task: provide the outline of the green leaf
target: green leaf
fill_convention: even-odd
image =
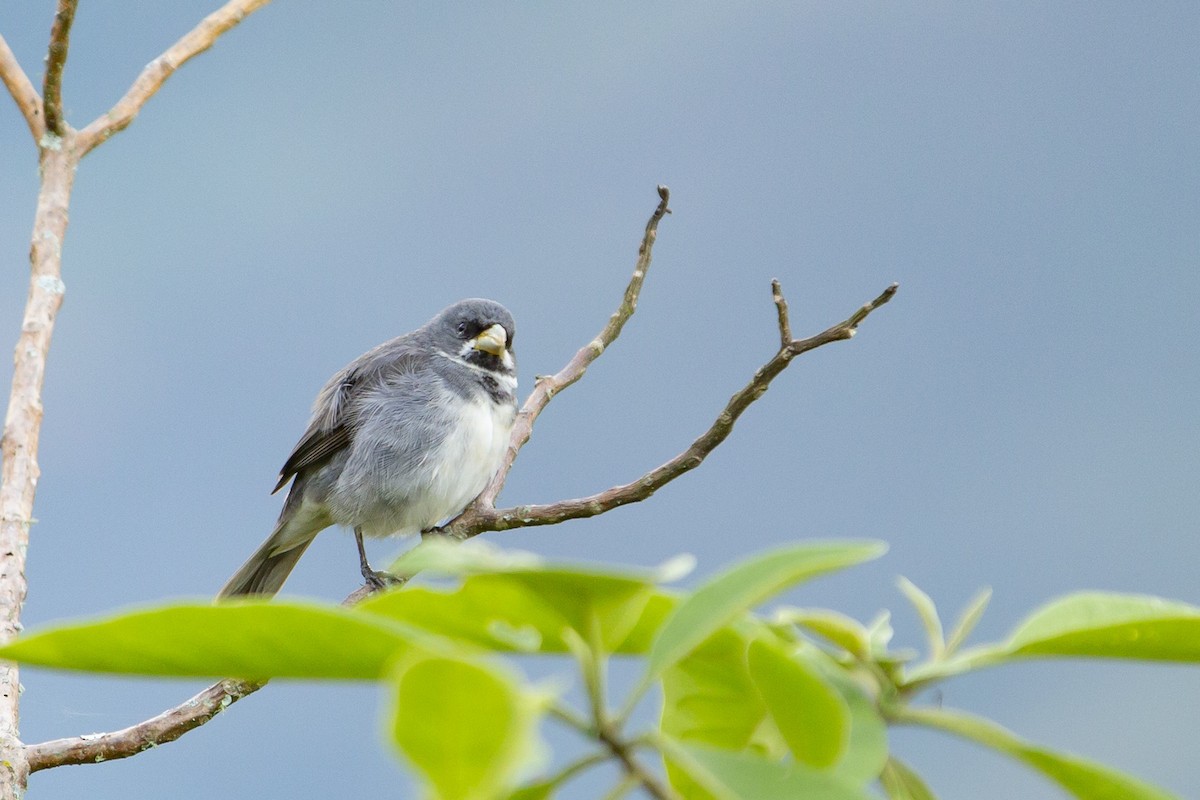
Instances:
[[[777,759],[787,752],[787,744],[771,721],[766,707],[750,675],[747,655],[753,630],[741,631],[730,626],[720,630],[663,674],[662,681],[664,699],[661,726],[663,732],[679,740],[696,741],[732,750],[752,749]]]
[[[401,753],[422,773],[438,797],[447,800],[491,800],[512,788],[518,774],[535,759],[539,750],[535,730],[543,703],[535,694],[523,690],[517,678],[498,666],[461,658],[432,657],[407,659],[396,669],[394,703],[390,725],[393,741]]]
[[[720,630],[662,675],[663,699],[661,730],[673,739],[750,753],[778,761],[788,753],[788,743],[755,685],[749,666],[750,641],[771,636],[766,627],[751,617]],[[825,682],[839,693],[848,715],[848,736],[841,734],[842,757],[826,769],[852,785],[863,785],[877,778],[887,758],[887,729],[873,702],[843,668],[812,646],[804,654],[805,666],[818,671]],[[668,771],[677,790],[689,784],[690,779],[668,762]],[[712,797],[696,785],[686,797]]]
[[[976,742],[1022,762],[1059,785],[1079,800],[1179,800],[1176,796],[1159,788],[1100,764],[1040,747],[1024,740],[997,724],[976,716],[946,709],[911,709],[904,709],[901,719],[939,729]]]
[[[782,608],[775,613],[774,618],[775,623],[794,624],[838,646],[856,658],[863,659],[867,658],[869,653],[869,637],[867,629],[859,621],[838,612],[826,609],[804,608]]]
[[[733,752],[697,744],[667,741],[663,743],[664,756],[673,768],[668,775],[686,776],[686,788],[701,786],[705,796],[723,800],[792,800],[809,797],[824,800],[869,800],[870,796],[863,788],[849,784],[838,776],[797,764],[785,764],[750,754]],[[682,794],[691,800],[696,794]]]
[[[1005,651],[1009,656],[1080,656],[1186,662],[1200,662],[1200,608],[1149,596],[1093,592],[1070,595],[1051,602],[1036,611],[1017,627],[1006,644]]]
[[[819,672],[798,655],[787,653],[782,644],[763,637],[750,643],[748,658],[749,674],[772,719],[796,760],[814,767],[827,767],[839,760],[847,749],[850,723],[847,702],[824,679]]]
[[[947,641],[945,655],[950,657],[962,646],[983,615],[990,601],[992,593],[990,588],[985,587],[976,594],[963,610]]]
[[[907,598],[918,614],[926,633],[931,658],[936,660],[941,657],[945,649],[945,643],[942,624],[935,605],[931,598],[927,594],[908,579],[900,575],[897,581],[898,587]]]
[[[356,612],[379,616],[492,650],[510,652],[568,653],[563,632],[571,628],[587,642],[595,634],[604,650],[622,652],[644,652],[651,637],[674,603],[648,583],[648,575],[630,575],[579,568],[549,566],[531,569],[514,568],[507,572],[477,574],[466,577],[460,586],[450,590],[411,586],[374,596],[355,608]]]
[[[679,593],[658,589],[648,599],[640,614],[622,642],[615,647],[614,652],[618,654],[632,654],[643,655],[647,653],[659,631],[667,619],[677,606],[681,598]]]
[[[814,665],[821,667],[826,680],[840,692],[848,707],[850,724],[848,743],[842,759],[834,766],[833,771],[851,783],[859,786],[876,779],[885,765],[888,755],[887,727],[874,700],[846,670],[830,660],[824,662],[814,658]]]
[[[889,800],[938,800],[934,794],[917,774],[901,761],[893,757],[889,759],[879,779]]]
[[[759,555],[741,563],[706,583],[678,605],[661,630],[651,649],[643,685],[647,684],[719,629],[759,603],[799,582],[881,556],[887,546],[878,542],[810,542]]]
[[[363,615],[336,605],[246,599],[219,604],[178,604],[133,611],[93,621],[61,625],[27,634],[0,649],[0,657],[33,665],[82,671],[164,676],[263,679],[271,677],[373,679],[386,675],[390,662],[417,647],[437,647],[437,641],[418,630],[385,619]]]

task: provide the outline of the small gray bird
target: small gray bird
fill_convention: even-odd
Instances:
[[[274,531],[220,591],[219,597],[276,594],[313,538],[326,527],[337,524],[354,529],[363,577],[378,588],[387,577],[370,569],[361,538],[421,533],[460,511],[483,490],[501,465],[516,412],[516,370],[512,348],[515,330],[513,317],[502,305],[487,299],[467,299],[446,308],[419,329],[375,347],[335,374],[318,394],[308,428],[282,468],[275,491],[293,481]]]

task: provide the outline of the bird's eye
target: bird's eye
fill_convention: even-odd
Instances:
[[[457,331],[460,336],[466,333],[467,327],[467,323],[464,321],[457,324]]]

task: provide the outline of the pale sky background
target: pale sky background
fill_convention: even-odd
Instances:
[[[87,158],[79,172],[65,254],[66,297],[48,368],[39,491],[29,554],[27,625],[215,591],[269,531],[281,501],[268,493],[323,381],[345,362],[466,295],[493,296],[515,312],[522,385],[561,366],[616,308],[659,182],[674,192],[639,311],[617,346],[544,414],[501,499],[514,504],[576,496],[632,479],[683,449],[776,347],[769,279],[784,281],[797,335],[818,332],[898,280],[901,293],[850,341],[795,362],[706,464],[641,505],[564,526],[495,535],[492,541],[562,558],[653,564],[682,551],[698,555],[700,577],[750,552],[810,537],[879,537],[893,547],[886,559],[798,590],[788,599],[865,617],[893,608],[900,644],[921,645],[918,624],[892,583],[902,573],[926,589],[951,616],[982,585],[996,590],[979,635],[998,639],[1041,601],[1082,588],[1152,593],[1199,604],[1200,434],[1200,5],[1193,3],[424,3],[289,3],[268,6],[171,79],[130,128]],[[181,741],[125,761],[35,774],[30,798],[296,798],[409,796],[411,787],[381,743],[376,687],[275,684]],[[1189,797],[1200,797],[1200,668],[1061,661],[999,668],[945,684],[941,702],[990,716],[1032,740],[1111,763]],[[146,64],[216,5],[210,0],[84,3],[78,13],[64,88],[69,121],[80,126],[108,108]],[[201,685],[25,671],[21,732],[27,742],[126,726],[182,701]],[[35,150],[11,101],[0,107],[0,340],[15,341],[26,290],[28,241],[36,188]],[[892,744],[947,799],[1059,798],[1061,792],[1017,766],[956,739],[898,730]],[[287,593],[341,600],[359,581],[351,537],[331,530],[304,557]],[[38,84],[53,3],[5,0],[0,29]],[[596,797],[608,779],[574,784],[569,797]]]

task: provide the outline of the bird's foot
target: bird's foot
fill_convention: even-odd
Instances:
[[[379,571],[372,569],[367,566],[361,571],[368,588],[373,592],[381,591],[405,584],[405,579],[385,571]]]

